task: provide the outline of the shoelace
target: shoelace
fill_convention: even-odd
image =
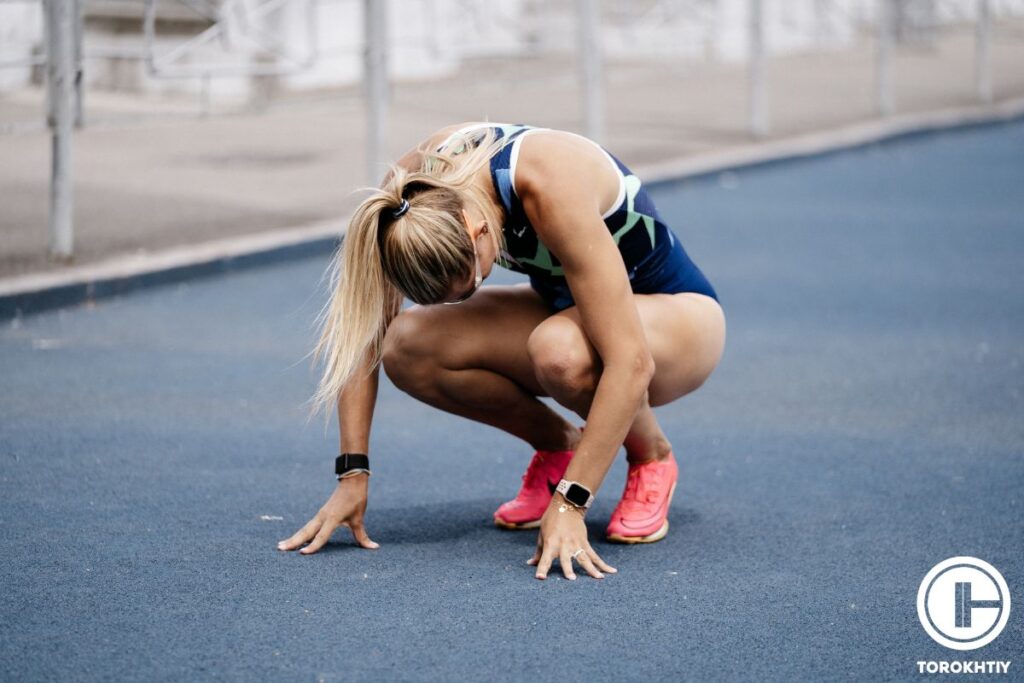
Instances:
[[[521,476],[524,486],[528,488],[538,488],[542,486],[545,488],[550,488],[547,477],[541,470],[546,458],[541,451],[537,451],[529,464],[526,472]]]
[[[546,485],[546,479],[541,471],[541,468],[544,462],[544,456],[538,452],[533,458],[528,466],[527,471],[523,474],[521,478],[525,486],[532,488],[538,483],[538,475]]]
[[[655,471],[656,465],[646,465],[630,469],[627,476],[626,489],[623,496],[624,505],[632,509],[641,508],[647,504],[656,502],[660,498],[661,480],[657,476]]]
[[[537,482],[538,473],[545,459],[539,450],[528,466],[527,470],[521,478],[524,485],[532,485],[539,486],[542,482],[546,487],[548,484],[547,477],[542,474],[540,476],[540,483]],[[580,426],[580,431],[584,431],[584,427]]]

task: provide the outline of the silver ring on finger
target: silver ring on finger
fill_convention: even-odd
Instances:
[[[579,548],[571,555],[571,559],[576,559],[576,558],[579,554],[584,552],[584,548]]]

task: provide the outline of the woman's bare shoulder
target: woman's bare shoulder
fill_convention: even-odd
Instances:
[[[589,139],[571,132],[552,129],[538,129],[525,138],[520,145],[515,175],[515,188],[520,197],[531,194],[546,194],[556,186],[555,178],[571,179],[574,184],[589,188],[601,207],[606,207],[613,203],[620,189],[621,175],[608,155],[601,147]]]

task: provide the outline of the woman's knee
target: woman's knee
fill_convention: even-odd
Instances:
[[[415,305],[402,311],[389,324],[383,340],[381,361],[384,371],[392,382],[399,388],[407,391],[418,387],[428,380],[432,363],[432,357],[438,347],[433,338],[437,328],[429,320],[428,308]]]
[[[599,360],[593,356],[585,336],[574,321],[558,316],[548,319],[536,327],[528,339],[527,350],[538,381],[544,388],[554,396],[567,394],[574,395],[593,393],[596,389],[600,373]]]

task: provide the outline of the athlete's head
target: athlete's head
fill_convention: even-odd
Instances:
[[[322,332],[313,356],[326,362],[319,387],[312,400],[314,410],[328,407],[369,352],[373,364],[379,363],[385,326],[400,311],[403,295],[422,305],[454,302],[473,293],[482,253],[492,258],[502,246],[501,212],[486,191],[473,181],[501,143],[488,128],[483,139],[458,138],[443,152],[425,152],[420,170],[413,172],[393,166],[382,188],[373,188],[353,213],[343,242],[332,263],[332,297],[321,314]]]
[[[478,249],[476,243],[491,232],[489,223],[460,191],[431,179],[408,180],[408,175],[401,169],[397,169],[382,194],[371,198],[359,208],[371,214],[365,218],[357,215],[352,221],[364,220],[371,221],[378,254],[377,260],[387,281],[415,303],[426,305],[449,302],[468,290],[478,269]]]

